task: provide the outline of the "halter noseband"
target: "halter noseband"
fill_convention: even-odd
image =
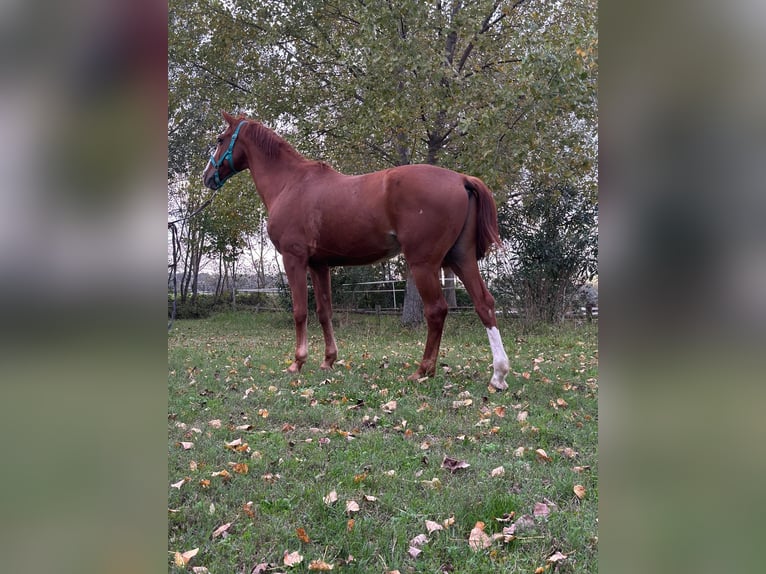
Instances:
[[[233,161],[233,149],[241,128],[248,121],[244,120],[239,123],[232,136],[228,148],[225,153],[221,156],[219,160],[215,160],[214,153],[211,155],[210,162],[215,169],[214,176],[214,180],[216,185],[216,189],[220,188],[225,183],[224,182],[239,171],[234,168]],[[231,171],[227,176],[221,179],[219,175],[219,168],[227,158],[228,160]]]

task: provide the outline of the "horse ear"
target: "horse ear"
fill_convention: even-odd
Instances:
[[[224,110],[221,110],[223,116],[227,123],[231,124],[234,122],[234,118]]]

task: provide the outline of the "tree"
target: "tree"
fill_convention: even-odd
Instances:
[[[595,147],[597,48],[595,0],[554,3],[537,0],[482,0],[472,1],[368,0],[290,0],[171,0],[169,66],[171,101],[169,148],[172,170],[197,175],[207,159],[196,150],[205,149],[219,123],[218,108],[249,112],[283,133],[303,154],[327,161],[343,172],[359,173],[406,163],[432,163],[481,177],[493,190],[500,205],[527,176],[547,174],[551,181],[576,181],[595,171]]]
[[[500,292],[522,308],[526,321],[530,323],[543,322],[560,322],[570,308],[573,299],[582,283],[593,278],[597,271],[598,240],[597,235],[597,205],[590,197],[568,184],[551,185],[535,181],[529,194],[514,205],[505,205],[500,231],[503,238],[507,240],[515,258],[505,275],[498,280]]]

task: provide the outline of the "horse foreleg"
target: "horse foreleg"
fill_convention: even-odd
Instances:
[[[508,388],[506,376],[510,369],[508,360],[497,325],[494,303],[494,299],[480,275],[476,259],[466,258],[460,263],[451,264],[451,267],[462,281],[472,300],[477,314],[486,328],[493,358],[493,374],[490,382],[491,386],[499,390],[504,390]]]
[[[438,269],[411,267],[412,275],[424,304],[424,312],[427,325],[427,340],[422,360],[419,367],[414,374],[408,378],[414,380],[427,376],[433,376],[435,372],[445,319],[448,312],[448,305],[442,291],[438,275]]]
[[[308,353],[307,328],[307,291],[306,264],[295,257],[283,256],[283,260],[291,293],[296,336],[295,360],[286,370],[291,373],[298,373],[307,359]]]
[[[328,267],[324,266],[318,267],[310,267],[309,269],[312,279],[316,303],[316,308],[318,319],[322,328],[325,342],[325,356],[320,368],[325,370],[331,369],[337,357],[337,348],[334,335],[332,323],[332,302],[330,276],[330,271]]]

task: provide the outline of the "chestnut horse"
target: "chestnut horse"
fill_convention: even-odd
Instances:
[[[291,291],[296,334],[295,360],[287,370],[297,374],[307,359],[307,270],[312,278],[318,318],[324,334],[325,354],[321,369],[330,369],[338,355],[332,324],[330,267],[344,265],[366,265],[403,253],[423,301],[427,328],[427,340],[422,360],[411,380],[434,375],[448,306],[442,292],[439,277],[440,267],[450,267],[462,281],[487,332],[493,357],[493,373],[490,384],[500,390],[508,388],[505,378],[510,368],[497,326],[493,299],[480,275],[477,260],[482,258],[493,244],[499,244],[496,207],[492,194],[480,179],[431,165],[405,165],[363,175],[351,176],[339,173],[324,163],[306,159],[278,135],[258,122],[222,112],[229,126],[217,139],[217,145],[203,174],[204,184],[215,191],[234,173],[249,169],[258,192],[268,212],[268,235],[282,257]]]

